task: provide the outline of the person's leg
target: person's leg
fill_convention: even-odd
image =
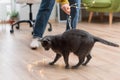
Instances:
[[[71,14],[70,12],[71,20],[71,28],[74,29],[76,28],[78,22],[80,11],[80,0],[69,0],[70,4],[71,5],[76,3],[77,4],[77,8],[73,7],[71,7]],[[66,30],[69,30],[70,29],[68,20],[67,19]]]
[[[40,7],[40,8],[36,17],[35,26],[34,27],[33,36],[36,37],[42,37],[45,30],[46,26],[48,22],[48,20],[52,11],[55,1],[56,0],[42,0]]]
[[[30,45],[32,49],[37,49],[35,48],[39,47],[40,43],[39,43],[38,39],[42,37],[46,28],[46,26],[48,22],[48,20],[52,11],[55,1],[56,0],[42,0],[41,4],[40,5],[40,9],[39,7],[38,13],[36,17],[35,24],[33,31],[33,39]]]

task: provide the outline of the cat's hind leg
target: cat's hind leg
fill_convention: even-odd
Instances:
[[[87,66],[86,65],[90,60],[92,57],[89,53],[86,57],[87,57],[86,61],[81,65]]]
[[[79,61],[76,65],[72,66],[72,69],[75,69],[79,67],[84,61],[85,57],[79,57]]]
[[[65,64],[65,69],[69,69],[69,60],[68,62],[69,58],[69,53],[63,53],[63,56]]]

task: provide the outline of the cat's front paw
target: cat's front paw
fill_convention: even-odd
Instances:
[[[77,66],[72,66],[71,69],[77,69],[79,67]]]
[[[54,65],[54,62],[50,62],[49,65]]]

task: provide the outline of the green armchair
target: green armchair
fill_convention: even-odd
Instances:
[[[85,7],[87,11],[90,11],[88,22],[90,23],[92,19],[93,13],[94,12],[99,12],[103,13],[108,12],[109,14],[109,24],[111,25],[112,24],[113,14],[113,13],[118,12],[120,12],[120,0],[82,0],[82,2]]]

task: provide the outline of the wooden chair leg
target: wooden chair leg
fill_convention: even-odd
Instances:
[[[93,12],[90,12],[88,22],[90,23],[92,19],[93,15]]]
[[[109,14],[109,25],[111,26],[112,25],[113,13],[111,11]]]
[[[104,17],[104,13],[99,13],[100,15],[100,20],[103,21]]]

